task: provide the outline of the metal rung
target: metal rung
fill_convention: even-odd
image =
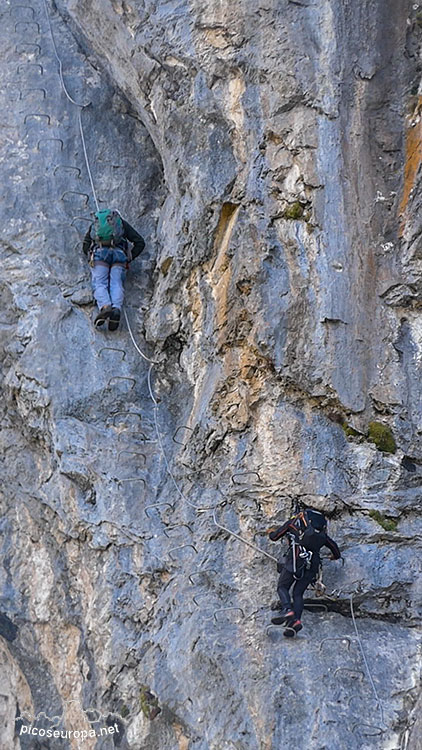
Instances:
[[[385,733],[387,730],[380,727],[376,725],[372,725],[365,723],[359,722],[353,724],[351,730],[353,734],[358,726],[361,729],[361,733],[365,736],[379,736]],[[378,730],[374,732],[363,732],[363,728],[374,730]]]
[[[126,356],[126,351],[120,348],[112,347],[104,346],[106,347],[101,347],[97,353],[97,357],[99,357],[102,351],[113,351],[117,352],[122,353],[122,360],[124,360]]]
[[[54,168],[53,172],[53,176],[56,175],[57,171],[60,170],[65,170],[76,171],[77,173],[78,179],[81,175],[81,169],[78,167],[73,166],[69,165],[58,165]],[[74,217],[77,218],[84,218],[85,220],[85,217]],[[89,219],[90,222],[93,219]]]
[[[191,472],[192,473],[187,475],[187,479],[190,481],[192,477],[196,478],[198,475],[203,474],[207,474],[212,478],[216,477],[215,476],[215,472],[211,472],[213,471],[209,469],[204,469],[192,470],[192,467],[187,466],[187,467]],[[185,466],[187,465],[185,464],[181,464]]]
[[[109,387],[112,380],[122,380],[129,381],[132,383],[131,388],[131,390],[135,387],[136,383],[136,379],[131,377],[121,376],[112,376],[109,380],[107,384],[107,387]]]
[[[214,511],[218,508],[223,507],[227,504],[227,500],[223,500],[215,505],[205,506],[196,506],[192,504],[191,504],[195,509],[197,513],[202,513],[210,511]]]
[[[145,506],[144,511],[147,517],[151,517],[149,516],[147,511],[152,508],[157,508],[160,506],[165,506],[169,507],[172,511],[174,510],[174,506],[167,502],[158,502],[160,503],[151,504],[147,506]]]
[[[185,443],[181,442],[182,441],[176,439],[176,436],[179,431],[180,430],[184,429],[189,430],[193,433],[193,429],[185,425],[178,426],[172,438],[174,442],[183,445],[185,445]]]
[[[363,671],[359,670],[357,670],[347,667],[343,667],[341,666],[337,668],[336,669],[333,674],[333,677],[335,677],[337,673],[341,671],[345,672],[349,672],[351,677],[356,677],[360,678],[361,683],[365,679],[365,675]]]
[[[68,195],[73,195],[82,196],[85,200],[85,204],[86,206],[89,202],[89,195],[80,191],[70,190],[65,190],[61,196],[60,200],[64,200],[65,196]]]
[[[214,615],[213,615],[216,622],[218,622],[217,615],[220,612],[231,610],[236,610],[241,612],[243,618],[245,617],[243,609],[239,607],[223,607],[225,608],[220,608],[214,611]]]
[[[41,47],[38,43],[34,43],[20,42],[22,43],[18,43],[15,47],[15,53],[20,54],[33,54],[33,53],[25,50],[24,47],[34,47],[38,50],[34,53],[40,56],[41,52]]]
[[[17,70],[17,75],[21,74],[22,69],[35,68],[39,69],[40,74],[43,75],[44,72],[43,67],[40,63],[36,63],[29,62],[18,65]]]
[[[45,143],[49,141],[52,142],[56,142],[60,144],[60,151],[62,151],[64,146],[63,140],[59,138],[56,138],[52,137],[50,138],[42,138],[38,141],[37,145],[37,149],[40,150],[40,145],[41,143]]]
[[[42,113],[30,113],[32,114],[27,114],[24,119],[24,124],[26,124],[28,119],[31,118],[46,118],[49,126],[51,122],[50,116],[48,114]]]
[[[111,415],[109,415],[113,417],[113,426],[116,426],[115,421],[116,417],[124,415],[127,416],[133,416],[138,417],[142,422],[142,416],[141,414],[129,411],[118,411]]]
[[[26,10],[31,10],[32,12],[32,18],[36,17],[35,16],[35,11],[33,7],[29,5],[23,4],[17,4],[19,5],[14,5],[10,10],[10,16],[12,16],[13,11],[25,9]]]
[[[279,626],[272,624],[268,624],[266,628],[266,634],[268,635],[269,630],[272,628],[276,629],[276,631],[280,632],[280,626]]]
[[[171,559],[171,552],[173,552],[180,549],[187,548],[192,548],[194,551],[196,555],[198,551],[197,551],[196,547],[192,544],[184,544],[168,550],[168,553]]]
[[[347,642],[347,650],[350,650],[350,646],[352,642],[352,639],[348,636],[339,636],[337,637],[327,637],[321,640],[320,643],[319,650],[322,650],[322,647],[325,642],[330,641],[338,641]]]
[[[116,427],[116,417],[126,416],[129,417],[139,417],[142,423],[142,415],[135,411],[116,411],[109,415],[113,418],[113,427]],[[154,440],[149,441],[144,432],[139,431],[134,434],[139,435],[143,435],[142,440],[145,442],[157,442]]]
[[[26,96],[32,92],[42,92],[43,96],[42,97],[45,101],[46,97],[46,91],[44,88],[36,87],[32,87],[20,92],[20,100],[22,100],[27,97]]]
[[[74,226],[74,222],[77,220],[81,220],[89,222],[91,224],[93,221],[94,220],[90,217],[79,216],[75,216],[70,223],[71,226]]]
[[[231,480],[233,484],[241,485],[245,483],[241,481],[235,481],[235,478],[238,477],[246,476],[255,475],[258,477],[259,481],[261,481],[260,475],[255,471],[248,471],[244,472],[241,472],[232,474],[231,476]]]
[[[121,454],[125,453],[134,455],[138,456],[142,456],[146,464],[146,458],[145,454],[127,449],[122,449],[124,450],[120,450],[117,455],[117,460],[119,460]]]
[[[316,603],[310,602],[304,604],[304,608],[308,610],[309,610],[310,607],[312,609],[319,608],[321,612],[328,612],[328,608],[326,604],[322,603],[314,602]]]
[[[17,27],[21,25],[25,25],[27,28],[31,26],[36,26],[37,28],[37,33],[40,34],[40,26],[37,22],[33,21],[19,21],[15,23],[15,33],[16,31],[17,33],[18,29]]]
[[[143,482],[143,483],[146,488],[146,484],[145,479],[144,479],[140,477],[130,477],[132,478],[128,478],[120,479],[118,481],[118,485],[120,485],[125,482],[139,481]]]
[[[197,594],[193,596],[192,595],[192,600],[197,607],[201,606],[198,602],[199,597],[205,597],[209,598],[209,594],[204,592],[203,593]]]
[[[202,574],[209,571],[213,571],[214,573],[216,572],[215,569],[210,567],[211,568],[206,568],[195,571],[194,572],[189,574],[188,577],[191,584],[194,585],[192,578],[197,575]]]
[[[193,534],[193,532],[189,525],[185,523],[180,523],[172,526],[167,529],[168,530],[164,529],[164,534],[169,538],[170,538],[168,532],[177,528],[182,527],[187,527],[191,534]]]

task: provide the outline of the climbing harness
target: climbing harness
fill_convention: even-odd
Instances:
[[[167,472],[180,498],[198,512],[211,512],[214,525],[262,555],[278,563],[277,558],[244,539],[218,521],[216,515],[217,508],[222,507],[226,504],[225,500],[212,507],[205,507],[197,506],[188,499],[175,478],[166,454],[157,416],[158,402],[155,396],[151,380],[153,367],[159,363],[148,357],[141,349],[136,341],[125,309],[123,311],[130,338],[135,349],[138,353],[149,365],[147,379],[149,394],[153,404],[155,430],[161,454],[163,458]],[[90,106],[91,102],[79,103],[68,93],[63,74],[63,65],[57,50],[47,4],[47,0],[43,0],[44,7],[55,57],[58,61],[60,82],[67,99],[78,108],[78,123],[86,166],[91,188],[97,211],[100,210],[88,156],[82,120],[82,111]],[[379,698],[366,657],[357,627],[353,605],[353,593],[350,597],[350,608],[354,629],[370,683],[379,709],[382,722],[384,727],[384,717],[382,704]],[[312,552],[298,544],[294,534],[292,534],[293,572],[295,577],[297,576],[296,555],[296,547],[299,548],[298,556],[305,561],[305,566],[310,567]],[[123,528],[115,527],[135,543],[139,537],[128,529]],[[323,587],[320,570],[315,586],[319,586],[319,591]],[[307,527],[304,513],[300,513],[304,520]],[[163,503],[158,503],[147,507],[154,507]],[[164,503],[172,508],[170,504]],[[156,557],[155,553],[151,553]]]
[[[305,570],[310,568],[313,554],[312,551],[308,550],[298,543],[294,534],[287,534],[289,540],[290,538],[292,555],[293,576],[296,580],[300,580],[303,577]],[[303,563],[299,571],[297,567],[297,560],[300,559]]]
[[[311,523],[308,521],[304,512],[300,512],[294,516],[290,524],[292,531],[285,534],[289,540],[292,554],[292,558],[293,576],[295,580],[299,580],[303,577],[305,570],[310,569],[313,555],[313,552],[300,543],[309,528],[313,528]],[[296,562],[300,559],[302,563],[299,571]]]
[[[158,402],[155,396],[152,381],[153,366],[159,363],[148,357],[136,343],[125,308],[123,310],[130,338],[135,349],[142,358],[150,365],[147,378],[149,394],[153,404],[155,430],[161,454],[168,474],[180,498],[199,513],[206,512],[212,512],[212,519],[216,527],[229,534],[239,541],[261,554],[277,563],[277,558],[244,539],[239,535],[219,522],[216,515],[218,508],[222,508],[228,501],[223,501],[212,507],[200,507],[191,502],[180,487],[174,475],[166,453],[158,422]],[[82,112],[90,106],[91,102],[79,103],[71,96],[67,89],[63,74],[63,65],[57,50],[47,4],[47,0],[43,0],[44,7],[55,57],[58,63],[60,82],[65,95],[70,102],[78,108],[78,122],[84,157],[93,197],[98,212],[99,205],[88,156],[82,118]],[[380,714],[383,728],[384,727],[384,717],[383,707],[375,686],[359,633],[356,621],[353,604],[353,594],[350,594],[350,610],[356,637],[368,677]],[[109,524],[136,544],[141,537],[129,529],[108,521],[101,522]],[[302,548],[294,538],[292,541],[294,574],[297,575],[296,560],[296,547]],[[299,550],[298,554],[309,566],[310,560],[307,549],[304,556]],[[323,587],[320,571],[314,588]],[[159,505],[167,505],[171,508],[175,507],[168,503],[157,503],[144,509],[157,507]],[[125,481],[145,481],[139,477],[132,477]],[[220,612],[229,609],[239,609],[244,614],[240,608],[226,607],[215,611]],[[182,545],[169,551],[172,552],[185,546],[191,546],[195,549],[192,545]],[[63,147],[61,139],[51,138],[43,140],[52,140],[59,141]],[[153,556],[163,562],[155,553],[151,552]],[[149,574],[155,571],[143,571]],[[19,529],[24,526],[19,522]],[[213,616],[217,622],[216,612]]]
[[[125,308],[122,308],[130,338],[136,350],[143,359],[150,364],[147,379],[149,394],[153,404],[154,420],[154,425],[161,454],[168,474],[180,498],[198,512],[213,512],[213,520],[215,525],[228,533],[246,545],[254,549],[261,554],[277,562],[276,558],[253,544],[243,539],[238,534],[223,526],[215,519],[215,506],[204,507],[196,505],[189,500],[179,485],[172,470],[165,451],[162,436],[159,428],[157,415],[158,403],[155,397],[152,384],[152,375],[153,367],[158,363],[151,359],[141,350],[134,337]],[[69,101],[78,108],[78,121],[86,166],[93,196],[95,201],[97,212],[100,211],[89,161],[86,145],[82,120],[82,111],[92,104],[91,102],[83,103],[77,102],[68,91],[63,77],[63,65],[57,49],[47,4],[47,0],[43,0],[44,7],[54,52],[59,68],[59,75],[62,88]],[[222,501],[217,507],[224,505],[226,501]]]

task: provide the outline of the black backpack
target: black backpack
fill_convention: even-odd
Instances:
[[[307,509],[293,517],[290,523],[292,531],[298,544],[308,550],[314,551],[318,551],[325,542],[327,526],[327,520],[322,512],[312,509]]]

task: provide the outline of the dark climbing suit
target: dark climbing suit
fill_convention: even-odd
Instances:
[[[296,544],[306,546],[306,549],[312,552],[310,567],[306,568],[306,561],[299,556],[300,550],[296,545],[296,578],[294,574],[293,559],[293,549],[292,544],[284,558],[284,562],[278,564],[279,577],[277,590],[282,606],[283,613],[291,609],[290,588],[294,584],[293,593],[293,608],[296,619],[300,620],[303,609],[303,596],[308,585],[316,580],[321,560],[319,553],[322,546],[327,546],[330,550],[334,559],[339,559],[341,555],[338,545],[323,530],[305,543],[299,540],[299,532],[293,528],[291,518],[281,526],[269,533],[270,540],[276,541],[282,538],[286,533],[295,534]]]

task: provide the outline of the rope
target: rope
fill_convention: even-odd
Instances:
[[[184,501],[190,506],[197,510],[201,510],[201,507],[194,504],[188,500],[188,499],[180,488],[175,478],[166,455],[162,439],[161,433],[159,428],[157,415],[158,403],[154,395],[151,380],[151,375],[153,368],[153,364],[151,364],[149,368],[147,378],[149,393],[154,406],[153,410],[154,416],[154,421],[157,438],[162,456],[166,467],[167,472],[170,477],[177,492],[183,501]]]
[[[82,121],[82,109],[80,109],[78,115],[78,120],[80,132],[83,148],[85,161],[93,195],[96,206],[97,211],[99,211],[99,204],[98,202],[94,184],[90,167],[86,146],[83,128]]]
[[[353,605],[353,592],[350,596],[350,609],[355,632],[357,640],[361,653],[365,666],[367,673],[380,713],[383,728],[384,726],[384,715],[381,701],[380,701],[372,676],[364,651],[363,646],[358,630],[355,617]]]
[[[152,385],[151,378],[154,364],[157,364],[144,355],[135,340],[126,312],[124,311],[125,317],[131,340],[135,348],[138,352],[146,361],[150,362],[147,379],[149,392],[150,397],[153,403],[154,421],[155,429],[160,450],[162,456],[166,467],[167,472],[172,481],[177,493],[181,499],[196,510],[201,511],[207,510],[200,506],[197,506],[188,499],[175,478],[166,454],[161,433],[159,427],[157,413],[158,407],[158,403],[155,397]],[[215,513],[215,509],[210,508],[213,512],[213,520],[215,525],[228,533],[246,545],[263,555],[278,563],[277,558],[261,549],[255,545],[245,540],[237,534],[221,524],[216,520]]]
[[[151,380],[151,375],[153,367],[156,363],[145,355],[136,342],[127,315],[125,308],[123,311],[131,340],[136,350],[142,358],[150,364],[147,380],[148,384],[149,394],[154,406],[154,421],[156,434],[160,449],[167,471],[180,498],[191,507],[198,511],[208,510],[194,504],[188,499],[179,486],[175,478],[166,455],[162,438],[158,423],[157,412],[158,404],[153,391]],[[62,88],[68,100],[74,105],[79,108],[78,117],[78,121],[86,166],[95,203],[98,212],[99,207],[88,156],[82,121],[82,112],[86,107],[90,106],[91,102],[85,103],[79,103],[69,93],[66,86],[63,75],[63,65],[57,49],[48,8],[47,0],[43,0],[44,7],[54,52],[59,68],[59,75]],[[218,523],[215,518],[215,509],[213,512],[213,519],[216,526],[222,529],[245,544],[269,558],[277,562],[276,558],[249,542],[243,539],[237,534]]]
[[[99,205],[92,176],[86,145],[82,122],[82,112],[86,107],[90,106],[91,102],[85,103],[78,103],[69,93],[66,86],[63,75],[63,65],[57,49],[48,8],[47,0],[43,0],[43,3],[47,20],[55,57],[58,63],[59,69],[59,76],[62,88],[68,100],[74,105],[79,108],[78,117],[78,122],[86,165],[92,192],[96,206],[97,212],[99,209]]]
[[[240,541],[269,558],[273,560],[277,563],[278,562],[277,558],[259,548],[255,545],[245,540],[237,534],[227,528],[219,523],[216,519],[215,514],[215,509],[213,512],[213,520],[216,526],[232,535]]]
[[[126,322],[131,340],[136,350],[145,361],[150,362],[151,366],[157,363],[147,357],[142,351],[136,342],[133,335],[132,330],[130,326],[127,314],[124,308],[123,311]],[[150,395],[154,403],[156,402],[150,388]],[[149,386],[149,379],[148,384]]]

